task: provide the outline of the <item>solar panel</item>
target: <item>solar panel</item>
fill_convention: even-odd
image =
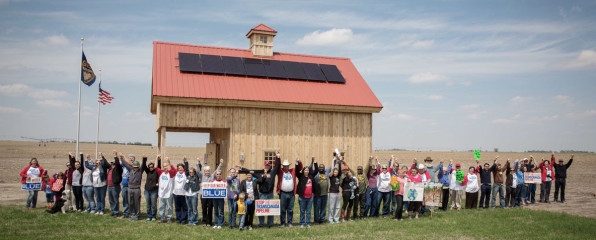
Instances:
[[[224,69],[224,72],[229,75],[242,75],[242,76],[246,75],[246,73],[242,59],[242,58],[237,57],[221,56],[222,60]]]
[[[206,55],[202,54],[201,57],[202,68],[204,73],[209,73],[222,74],[224,73],[221,58],[220,56],[210,55]]]
[[[288,78],[293,79],[304,80],[308,80],[308,78],[305,73],[302,66],[302,63],[296,62],[283,61],[282,63],[283,63],[285,69],[288,76]]]
[[[283,65],[284,64],[280,61],[272,60],[263,60],[263,64],[267,73],[268,77],[273,78],[287,79],[288,77]]]
[[[332,65],[320,64],[320,67],[326,77],[328,82],[337,83],[345,83],[346,81],[339,70],[336,65]]]
[[[311,81],[325,82],[326,81],[326,77],[325,76],[321,70],[318,64],[310,63],[302,63],[302,66],[304,70],[308,77],[308,80]]]
[[[247,76],[258,77],[267,77],[267,73],[262,63],[261,59],[258,59],[244,58],[244,64]]]
[[[202,69],[200,61],[200,55],[197,54],[183,53],[180,52],[178,57],[179,61],[179,67],[180,71],[185,72],[195,72],[199,73],[202,72]]]

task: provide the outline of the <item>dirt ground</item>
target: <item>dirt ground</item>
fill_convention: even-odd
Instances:
[[[43,168],[48,170],[50,174],[65,170],[65,165],[68,160],[68,152],[75,152],[75,143],[52,143],[40,144],[36,142],[6,141],[0,141],[0,205],[17,204],[25,204],[27,192],[20,189],[20,172],[29,162],[32,157],[36,157]],[[538,203],[527,207],[531,209],[544,210],[556,212],[564,212],[575,215],[596,218],[596,208],[594,204],[596,200],[596,184],[593,183],[596,178],[596,154],[576,154],[573,163],[568,171],[566,194],[567,203],[552,203],[548,204]],[[410,165],[415,157],[420,162],[427,157],[434,159],[433,164],[438,165],[440,160],[459,162],[466,168],[476,164],[472,152],[398,151],[377,151],[372,154],[385,161],[394,154],[400,163]],[[139,157],[145,154],[151,159],[157,154],[157,148],[148,146],[134,146],[103,144],[99,146],[99,151],[110,157],[113,149],[126,154],[132,153]],[[167,151],[174,164],[181,161],[182,156],[188,156],[190,160],[204,155],[204,148],[167,147]],[[512,160],[530,157],[530,153],[490,152],[483,152],[481,163],[487,162],[492,163],[495,157],[499,155],[499,161],[504,163],[508,158]],[[85,153],[93,153],[96,145],[88,143],[82,143],[79,150]],[[550,154],[540,154],[534,153],[534,158],[538,160],[542,158],[550,159]],[[566,164],[571,154],[554,154],[558,158],[564,159]],[[37,203],[43,205],[44,197],[40,195]],[[537,186],[536,198],[539,196],[539,186]],[[554,182],[550,197],[552,202]]]

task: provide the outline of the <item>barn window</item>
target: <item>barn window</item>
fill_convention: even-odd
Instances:
[[[266,44],[267,42],[267,36],[260,36],[260,43],[262,43]]]
[[[267,161],[271,161],[273,164],[276,158],[276,152],[274,151],[265,151],[264,153],[265,159],[263,160]]]

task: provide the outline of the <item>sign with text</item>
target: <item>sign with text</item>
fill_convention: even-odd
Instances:
[[[217,183],[214,182],[210,183],[202,183],[201,185],[201,189],[202,197],[205,198],[226,198],[227,196],[227,183]]]
[[[255,205],[256,203],[255,210],[255,215],[258,216],[279,216],[280,214],[280,200],[278,199],[271,199],[269,200],[255,200]]]
[[[41,190],[42,185],[41,178],[27,178],[25,184],[22,184],[22,190],[31,191],[37,191]]]
[[[459,182],[463,182],[464,180],[464,176],[465,174],[463,170],[456,170],[456,181]]]
[[[541,173],[530,173],[526,172],[525,174],[524,172],[524,183],[533,184],[533,183],[537,184],[541,184]]]

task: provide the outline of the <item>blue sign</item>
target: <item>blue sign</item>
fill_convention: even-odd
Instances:
[[[42,184],[41,182],[27,182],[29,183],[22,184],[22,190],[32,191],[37,190],[41,190]]]
[[[225,183],[204,183],[202,184],[201,185],[202,193],[202,197],[205,198],[226,198],[227,196],[227,184]]]

